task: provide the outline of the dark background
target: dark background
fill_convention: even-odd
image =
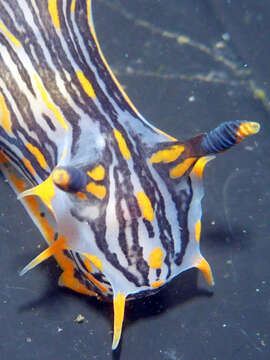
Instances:
[[[94,16],[98,37],[106,58],[137,107],[148,120],[163,130],[180,139],[191,137],[213,128],[224,121],[242,119],[260,121],[261,132],[228,152],[221,155],[208,166],[205,178],[206,195],[203,204],[201,247],[203,254],[212,266],[216,283],[215,289],[210,289],[196,270],[188,271],[155,296],[128,304],[121,346],[115,354],[111,353],[113,307],[57,287],[59,271],[52,259],[20,278],[17,272],[45,247],[41,236],[2,177],[0,185],[1,196],[0,221],[0,359],[41,359],[81,360],[88,359],[137,359],[141,356],[156,360],[204,360],[269,359],[270,290],[269,283],[270,230],[269,221],[270,177],[269,137],[270,129],[269,75],[270,5],[268,1],[240,0],[162,0],[136,0],[130,1],[94,0]],[[86,319],[81,325],[73,321],[81,313]]]

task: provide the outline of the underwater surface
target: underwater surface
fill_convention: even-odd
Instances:
[[[204,360],[269,359],[270,289],[269,279],[270,229],[270,81],[269,43],[270,33],[270,5],[269,1],[239,0],[180,0],[161,1],[155,0],[94,0],[94,21],[99,42],[108,62],[139,111],[154,125],[181,140],[212,129],[222,122],[232,120],[247,120],[261,122],[261,132],[218,157],[207,166],[205,173],[205,196],[203,203],[201,246],[202,253],[211,265],[217,285],[210,289],[196,269],[185,272],[154,296],[127,303],[123,335],[119,348],[112,355],[111,348],[113,311],[112,306],[58,287],[57,282],[60,271],[54,260],[47,261],[21,278],[17,273],[45,247],[45,242],[1,175],[0,181],[0,272],[0,360],[15,359],[40,360],[47,359],[113,359],[132,360],[142,356],[157,360]],[[84,318],[82,322],[75,321],[80,313]]]

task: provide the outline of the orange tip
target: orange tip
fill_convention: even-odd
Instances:
[[[211,268],[208,262],[202,257],[201,257],[198,264],[196,266],[203,274],[205,279],[210,286],[214,286],[214,280]]]
[[[122,330],[122,326],[124,318],[125,302],[126,297],[124,293],[122,293],[118,292],[113,301],[114,309],[114,332],[113,337],[112,350],[114,350],[118,347],[121,336]]]

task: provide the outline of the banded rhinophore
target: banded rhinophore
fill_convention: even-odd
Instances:
[[[113,350],[117,347],[120,339],[126,299],[153,293],[185,270],[196,267],[202,271],[208,283],[214,284],[210,266],[200,253],[199,246],[201,223],[201,200],[203,196],[202,178],[204,166],[215,154],[223,151],[259,130],[259,125],[253,122],[239,121],[224,123],[209,133],[200,135],[187,141],[178,141],[152,126],[138,112],[119,85],[104,59],[95,35],[91,10],[91,0],[0,0],[0,133],[1,169],[45,239],[48,247],[22,270],[21,275],[49,257],[53,255],[63,271],[58,284],[87,295],[113,299],[114,321]]]

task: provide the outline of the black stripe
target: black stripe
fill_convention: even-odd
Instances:
[[[175,256],[175,264],[179,266],[181,265],[184,256],[186,251],[187,246],[189,242],[189,238],[188,221],[188,215],[193,196],[193,192],[190,178],[191,177],[187,176],[184,178],[187,183],[189,191],[191,192],[187,193],[186,190],[181,190],[180,193],[176,194],[173,198],[177,207],[178,208],[182,210],[178,212],[178,217],[181,229],[181,248],[180,252],[176,253]],[[183,205],[185,206],[183,209]]]
[[[37,185],[37,183],[35,179],[24,165],[21,160],[12,150],[7,148],[5,144],[1,141],[0,142],[0,149],[6,156],[7,154],[8,159],[10,159],[12,165],[21,172],[21,174],[25,176],[25,177],[33,186]],[[0,129],[0,134],[2,138],[1,131],[1,127]],[[10,141],[14,141],[13,139]]]
[[[140,286],[139,279],[120,264],[117,257],[117,254],[113,253],[110,252],[108,246],[106,239],[106,225],[105,227],[106,220],[105,216],[103,216],[97,220],[96,221],[91,223],[91,229],[93,232],[95,236],[95,240],[98,247],[104,254],[108,262],[112,265],[124,275],[128,281],[132,282],[135,286],[139,287]]]

